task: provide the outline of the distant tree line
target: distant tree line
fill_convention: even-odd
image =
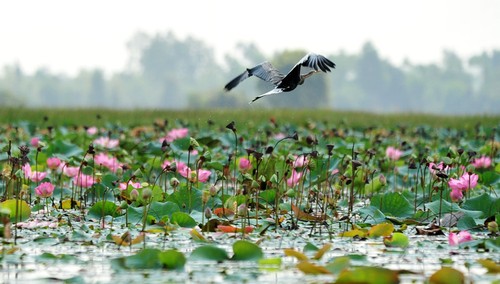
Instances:
[[[18,65],[5,66],[0,73],[0,106],[51,107],[161,108],[201,108],[248,107],[248,101],[273,87],[267,83],[256,79],[246,81],[227,94],[222,89],[227,82],[246,68],[251,67],[265,60],[271,61],[274,66],[286,73],[308,51],[302,50],[283,50],[269,56],[264,55],[253,43],[240,43],[237,47],[237,54],[226,54],[223,59],[217,59],[213,49],[202,41],[191,37],[180,39],[170,32],[162,34],[150,35],[138,32],[128,43],[129,55],[128,67],[123,71],[106,77],[102,70],[81,70],[76,76],[56,75],[45,69],[40,69],[31,75],[25,74]],[[359,54],[338,53],[324,54],[338,65],[332,73],[313,76],[294,92],[270,97],[255,103],[253,107],[327,108],[361,110],[379,112],[419,112],[457,114],[486,113],[500,113],[500,50],[485,52],[464,60],[451,51],[444,51],[442,62],[430,64],[414,64],[409,61],[397,66],[380,57],[375,47],[368,41]]]

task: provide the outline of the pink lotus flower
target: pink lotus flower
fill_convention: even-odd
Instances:
[[[293,187],[297,185],[302,177],[303,173],[302,172],[298,172],[293,169],[292,172],[291,176],[286,180],[287,184],[289,187]]]
[[[55,186],[49,182],[43,182],[35,188],[35,194],[40,197],[43,198],[47,198],[51,196],[52,196]]]
[[[331,175],[335,175],[339,173],[339,169],[334,169],[333,171],[332,169]]]
[[[466,190],[471,189],[477,186],[478,176],[477,174],[473,174],[466,172],[460,177],[460,179],[465,187]]]
[[[64,163],[62,163],[60,167],[61,169],[61,166],[63,170],[62,170],[64,174],[68,177],[74,177],[78,174],[80,170],[79,167],[66,166],[68,165]]]
[[[304,166],[307,165],[308,161],[307,157],[305,155],[301,155],[297,157],[296,157],[294,162],[293,163],[293,168],[299,168]]]
[[[92,135],[93,135],[97,134],[98,130],[97,127],[93,126],[91,128],[90,126],[87,130],[87,134]]]
[[[453,187],[450,193],[450,197],[453,202],[460,202],[463,198],[463,193],[461,189],[453,189]]]
[[[117,139],[111,139],[108,137],[99,137],[93,141],[93,143],[100,146],[104,148],[111,149],[116,148],[119,144],[119,140]]]
[[[467,188],[466,186],[461,179],[457,179],[451,178],[450,179],[448,182],[449,187],[453,190],[451,191],[461,191],[466,189]]]
[[[61,164],[61,160],[59,158],[55,157],[49,157],[46,162],[48,167],[53,170],[57,169],[60,165]]]
[[[452,190],[466,190],[471,189],[477,186],[478,176],[477,174],[470,174],[466,172],[458,179],[451,178],[448,182],[448,184]]]
[[[33,137],[32,139],[31,137],[30,144],[31,146],[35,147],[35,148],[39,146],[40,139],[37,137]]]
[[[103,153],[98,153],[94,158],[94,162],[99,165],[101,165],[107,168],[113,172],[116,172],[117,169],[122,166],[115,157],[111,157]]]
[[[474,159],[472,163],[472,165],[476,168],[488,168],[491,166],[492,162],[491,158],[486,156],[482,156],[482,157]]]
[[[23,167],[22,165],[22,169],[26,178],[27,178],[34,182],[39,182],[43,180],[47,175],[47,173],[45,172],[41,172],[33,171],[32,172],[31,167],[27,162]]]
[[[430,171],[433,175],[435,175],[437,171],[446,171],[450,168],[447,166],[442,162],[438,163],[440,164],[436,164],[432,162],[430,162],[428,167]]]
[[[188,129],[186,128],[180,128],[176,129],[173,129],[168,132],[166,136],[160,139],[160,142],[163,142],[164,140],[170,143],[177,139],[186,137],[188,134]]]
[[[472,240],[472,238],[471,234],[467,231],[461,231],[457,234],[452,232],[448,235],[448,239],[449,245],[454,246],[456,246],[462,243],[467,242]]]
[[[403,153],[402,151],[391,146],[388,146],[386,150],[386,155],[389,159],[394,160],[394,161],[399,159]]]
[[[246,172],[252,168],[252,165],[249,159],[245,158],[240,158],[239,163],[239,168],[242,172]]]
[[[80,187],[84,188],[88,188],[92,186],[95,182],[93,177],[89,175],[81,174],[80,174],[76,177],[75,182],[75,184]]]
[[[198,171],[194,171],[189,168],[185,163],[178,161],[176,162],[177,166],[177,172],[182,176],[188,179],[189,181],[194,182],[198,181],[200,182],[204,182],[208,181],[211,174],[211,171],[202,169],[198,169]]]
[[[124,182],[119,184],[120,191],[121,190],[125,190],[127,189],[129,185],[136,189],[142,187],[141,183],[137,182],[127,181],[129,182]]]

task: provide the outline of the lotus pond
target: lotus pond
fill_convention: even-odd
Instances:
[[[5,283],[63,282],[74,283],[140,282],[149,283],[179,282],[206,283],[234,282],[291,283],[497,283],[500,270],[498,223],[500,219],[500,136],[495,127],[478,125],[472,129],[420,126],[350,127],[344,124],[306,120],[297,124],[273,118],[256,123],[235,123],[231,117],[201,122],[157,120],[148,125],[126,126],[120,124],[55,126],[20,121],[0,125],[0,237],[2,241],[0,260],[1,281]]]

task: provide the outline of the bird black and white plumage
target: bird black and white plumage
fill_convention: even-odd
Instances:
[[[304,83],[305,79],[320,71],[325,72],[330,72],[331,68],[335,68],[335,64],[324,56],[313,53],[310,53],[305,56],[285,75],[271,65],[273,64],[266,61],[252,68],[247,69],[241,74],[225,85],[224,89],[228,91],[234,88],[240,83],[251,76],[255,76],[263,80],[271,83],[275,85],[275,88],[268,92],[254,98],[250,103],[251,103],[263,97],[284,92],[289,92],[295,89],[298,85],[302,85]],[[301,74],[301,66],[311,68],[312,70],[305,74]]]

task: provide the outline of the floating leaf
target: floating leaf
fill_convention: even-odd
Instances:
[[[171,249],[166,251],[160,252],[158,254],[158,259],[159,261],[162,265],[162,267],[168,269],[168,270],[181,269],[183,268],[186,262],[186,258],[183,253],[180,252],[176,250]]]
[[[465,283],[465,278],[463,273],[455,269],[448,267],[444,267],[432,274],[430,278],[429,279],[429,283],[434,284],[454,284]]]
[[[326,252],[331,249],[332,245],[330,243],[326,243],[322,248],[318,250],[314,256],[311,258],[317,260],[321,259]]]
[[[193,240],[201,242],[208,242],[208,240],[195,228],[194,228],[190,230],[190,234]]]
[[[500,273],[500,265],[496,263],[490,259],[480,259],[476,261],[482,265],[482,266],[488,270],[488,273]]]
[[[232,258],[234,260],[257,260],[262,258],[263,257],[263,253],[261,248],[257,245],[248,241],[242,240],[237,240],[233,245],[233,252],[234,254]]]
[[[183,212],[175,212],[172,214],[171,221],[174,225],[175,224],[179,225],[181,227],[188,228],[192,228],[196,226],[197,224],[195,220],[188,214]]]
[[[286,256],[290,256],[294,257],[298,260],[301,261],[305,261],[309,259],[306,255],[300,252],[293,249],[287,248],[289,249],[284,249],[284,252]]]
[[[8,209],[10,213],[10,218],[11,222],[16,222],[23,221],[29,218],[31,213],[31,211],[30,207],[27,202],[23,200],[10,199],[4,201],[0,203],[0,207],[3,209]]]
[[[351,263],[351,258],[348,256],[340,256],[342,257],[337,257],[331,261],[326,265],[326,267],[330,272],[334,274],[338,274],[339,273],[345,269],[350,267]]]
[[[144,239],[144,234],[139,234],[136,238],[132,239],[131,236],[130,232],[126,231],[122,236],[112,235],[111,237],[115,243],[116,244],[119,246],[128,246],[142,242]]]
[[[214,246],[210,245],[206,245],[197,248],[191,253],[190,258],[196,260],[201,259],[219,261],[229,260],[230,259],[227,253],[224,249]]]
[[[61,254],[55,255],[51,253],[44,253],[42,254],[35,257],[35,258],[37,262],[57,262],[55,261],[68,262],[76,261],[79,259],[73,255],[65,254]]]
[[[391,235],[394,230],[394,225],[391,223],[383,223],[373,226],[368,232],[368,236],[372,238],[375,238],[385,236],[383,237]]]
[[[258,260],[258,263],[260,267],[265,266],[280,266],[282,263],[282,259],[278,257],[274,258],[263,258]]]
[[[396,247],[405,248],[409,245],[409,241],[408,237],[404,234],[402,233],[396,232],[391,235],[393,236],[384,237],[384,242],[385,246],[390,247]]]
[[[162,267],[162,264],[159,262],[158,255],[160,252],[160,250],[147,248],[140,251],[136,254],[130,256],[118,258],[111,260],[112,266],[115,270],[120,269],[136,270],[139,269],[157,269]]]
[[[399,274],[395,271],[383,268],[375,267],[358,267],[351,270],[345,270],[340,273],[338,278],[335,283],[358,283],[373,284],[384,283],[388,284],[393,283],[399,283]]]
[[[306,274],[310,274],[314,275],[321,274],[331,274],[331,272],[323,266],[320,266],[312,263],[306,260],[304,261],[302,261],[297,264],[297,268],[301,271]]]
[[[340,235],[342,237],[358,237],[363,238],[367,237],[368,233],[368,230],[364,229],[361,229],[355,228],[353,229],[345,232],[341,232]]]
[[[303,250],[304,252],[309,251],[318,251],[319,249],[318,247],[313,244],[309,242],[304,246]]]

